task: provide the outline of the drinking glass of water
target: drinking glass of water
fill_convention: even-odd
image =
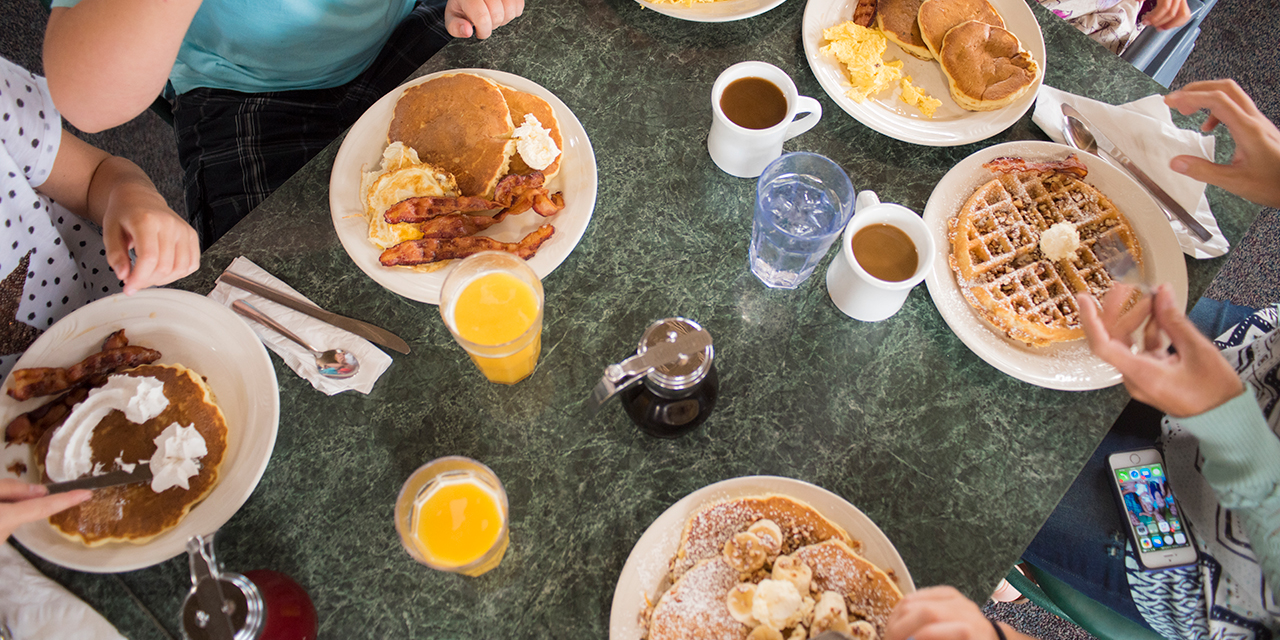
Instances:
[[[818,154],[798,152],[783,155],[771,163],[758,179],[748,266],[753,274],[770,288],[793,289],[810,277],[818,263],[841,233],[853,213],[856,192],[846,172],[831,160]]]

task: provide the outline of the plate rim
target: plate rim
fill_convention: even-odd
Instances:
[[[482,76],[512,88],[534,94],[548,101],[555,111],[568,148],[571,135],[580,135],[582,146],[573,148],[575,155],[582,155],[581,160],[574,159],[584,173],[583,197],[570,202],[571,211],[583,206],[581,227],[575,230],[562,255],[555,255],[550,265],[538,260],[544,252],[529,261],[540,278],[544,278],[554,271],[577,247],[591,221],[598,196],[599,176],[593,146],[589,136],[574,112],[555,94],[533,81],[518,75],[494,69],[458,68],[438,71],[408,80],[385,94],[365,111],[348,130],[335,156],[328,180],[330,220],[347,256],[357,268],[381,287],[408,299],[438,306],[440,284],[453,267],[446,267],[435,272],[421,273],[388,269],[370,264],[366,266],[364,258],[356,255],[378,251],[367,241],[367,233],[354,234],[344,230],[346,218],[358,216],[363,220],[363,207],[356,213],[343,199],[358,196],[359,175],[369,163],[356,157],[357,149],[371,135],[385,141],[385,128],[390,122],[390,114],[384,122],[374,120],[382,112],[393,113],[394,103],[406,89],[444,75],[466,73]],[[564,181],[568,176],[570,163],[564,163],[555,181]],[[357,193],[352,194],[347,185],[354,179]],[[579,199],[587,201],[585,206],[577,204]],[[553,240],[568,236],[556,235]]]
[[[719,2],[701,3],[688,6],[679,3],[671,4],[661,4],[650,2],[646,0],[635,0],[641,6],[666,16],[686,21],[706,23],[716,23],[729,22],[752,18],[767,12],[783,4],[786,0],[723,0]],[[704,15],[698,11],[699,7],[722,6],[727,3],[740,3],[749,7],[741,11],[715,15]]]
[[[845,96],[844,70],[839,68],[834,60],[827,59],[820,51],[821,30],[834,25],[818,25],[819,13],[837,5],[849,4],[851,0],[808,0],[803,17],[801,38],[810,70],[831,100],[855,120],[881,134],[908,143],[938,147],[957,146],[982,141],[998,134],[1013,125],[1029,111],[1044,80],[1048,64],[1043,31],[1030,6],[1020,0],[990,0],[1004,19],[1007,27],[1011,25],[1010,17],[1015,17],[1019,27],[1014,34],[1041,68],[1036,81],[1023,97],[1007,107],[987,112],[971,112],[956,123],[946,123],[925,118],[910,118],[888,111],[872,102],[858,104]],[[918,60],[890,42],[886,52],[896,52],[902,61]],[[834,69],[841,80],[835,80],[821,72]],[[955,102],[948,93],[934,98]],[[969,128],[963,124],[975,122]]]
[[[203,507],[215,514],[210,522],[199,527],[209,533],[219,529],[236,514],[256,489],[270,461],[277,438],[280,412],[278,385],[274,367],[265,347],[249,327],[227,308],[197,293],[178,289],[149,288],[129,296],[119,293],[94,301],[70,313],[39,336],[14,365],[14,369],[32,366],[32,361],[47,357],[61,342],[107,326],[115,326],[129,319],[98,319],[97,314],[107,305],[121,304],[139,307],[138,311],[129,311],[131,318],[146,313],[155,314],[158,305],[194,310],[221,319],[230,334],[217,337],[219,344],[240,344],[246,351],[239,356],[242,367],[257,369],[259,379],[254,379],[253,386],[269,382],[269,393],[247,391],[247,377],[237,379],[235,383],[246,385],[246,397],[257,400],[245,408],[252,422],[244,427],[246,431],[261,424],[271,425],[259,448],[240,450],[239,461],[244,466],[234,487],[224,475],[209,494],[175,526],[151,541],[140,545],[120,541],[93,548],[59,537],[51,546],[38,536],[36,527],[52,528],[46,520],[26,524],[16,530],[12,537],[33,553],[50,562],[70,569],[93,573],[114,573],[142,569],[164,562],[185,552],[187,540],[173,538],[174,533],[197,517]],[[0,400],[0,413],[6,416],[38,406],[40,399],[17,402],[5,395]],[[62,322],[79,322],[85,317],[92,326],[81,328],[74,336],[64,336],[53,330]],[[85,554],[107,557],[91,563],[77,557]],[[126,560],[121,560],[114,550],[124,550]],[[27,480],[35,473],[33,468],[22,475]],[[11,373],[2,382],[7,388]]]
[[[798,499],[816,507],[813,495],[834,502],[843,513],[834,514],[823,511],[823,515],[848,531],[852,536],[865,544],[870,539],[887,546],[892,555],[889,562],[876,562],[876,566],[892,568],[898,578],[898,586],[904,594],[914,592],[916,587],[910,572],[894,544],[871,518],[839,494],[807,481],[782,476],[766,475],[752,475],[726,479],[706,485],[687,494],[672,504],[650,523],[631,549],[616,582],[610,610],[609,640],[635,640],[639,637],[631,632],[640,630],[635,619],[627,620],[628,615],[639,610],[628,604],[638,602],[636,593],[623,594],[624,578],[639,572],[638,565],[651,553],[660,551],[670,531],[665,525],[668,520],[681,529],[696,509],[719,500],[747,495],[776,494]],[[678,545],[679,530],[676,536],[666,557],[673,556]],[[649,596],[660,585],[649,585]],[[851,527],[847,520],[860,521]],[[642,549],[642,545],[653,546],[652,550]]]
[[[1174,287],[1175,298],[1180,306],[1186,307],[1189,287],[1185,259],[1172,228],[1159,208],[1134,179],[1102,159],[1058,143],[1034,140],[1019,140],[986,147],[971,154],[951,168],[935,186],[921,216],[935,235],[935,261],[925,279],[930,298],[950,330],[972,352],[989,365],[1011,377],[1044,388],[1065,391],[1086,391],[1110,387],[1123,382],[1120,372],[1085,350],[1090,364],[1099,372],[1072,379],[1059,380],[1045,375],[1036,375],[1006,358],[1015,353],[1033,356],[1048,356],[1049,352],[1039,352],[1014,344],[977,313],[962,296],[949,263],[950,243],[946,237],[946,222],[954,213],[955,195],[947,191],[956,181],[977,182],[985,173],[980,164],[992,158],[1009,155],[1038,158],[1060,158],[1065,154],[1075,154],[1088,167],[1091,177],[1102,173],[1106,181],[1117,181],[1126,187],[1122,190],[1100,190],[1119,207],[1119,200],[1128,201],[1122,211],[1132,224],[1153,269],[1158,266]],[[997,336],[1001,341],[984,339],[988,333]],[[1131,203],[1138,203],[1137,207],[1127,207]],[[1072,346],[1084,341],[1071,341]],[[967,195],[958,200],[961,204]]]

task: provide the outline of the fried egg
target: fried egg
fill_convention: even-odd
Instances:
[[[365,213],[369,223],[369,241],[381,249],[386,249],[406,241],[420,239],[423,235],[416,223],[388,224],[383,217],[384,212],[396,203],[412,197],[451,196],[459,195],[458,187],[453,176],[440,168],[420,161],[417,152],[398,141],[388,146],[383,155],[380,169],[362,174],[361,191],[364,195]]]

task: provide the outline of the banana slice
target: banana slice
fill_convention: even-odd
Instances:
[[[873,624],[865,620],[859,620],[850,624],[849,634],[855,640],[879,640],[878,634]]]
[[[797,625],[792,631],[790,635],[786,640],[806,640],[807,636],[806,630],[803,625]]]
[[[842,633],[850,633],[847,610],[843,596],[834,591],[825,591],[818,600],[814,608],[810,634],[810,638],[815,637],[821,633],[828,630],[838,631]]]
[[[771,627],[764,625],[760,625],[753,629],[745,640],[785,640],[780,631]]]
[[[792,583],[800,594],[809,594],[812,577],[812,569],[803,562],[795,559],[790,556],[779,556],[774,563],[771,576],[773,580],[784,580]]]
[[[726,605],[732,617],[739,622],[751,628],[759,624],[752,614],[752,607],[757,585],[750,583],[740,583],[731,589],[726,596]]]
[[[725,542],[722,552],[725,562],[731,567],[740,573],[751,573],[763,567],[768,558],[766,547],[759,537],[749,532],[737,533],[731,540]]]
[[[781,552],[783,537],[780,527],[774,521],[767,519],[762,519],[752,524],[747,530],[747,532],[755,535],[761,540],[770,556],[776,556]]]

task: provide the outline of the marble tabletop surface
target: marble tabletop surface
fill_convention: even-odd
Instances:
[[[304,584],[318,609],[321,638],[606,637],[614,585],[632,546],[653,520],[680,497],[716,481],[747,475],[781,475],[812,482],[841,495],[872,518],[896,545],[919,586],[950,583],[980,602],[1010,568],[1128,400],[1123,387],[1073,393],[1038,388],[1006,376],[979,359],[948,329],[923,286],[914,289],[900,314],[881,323],[860,323],[843,316],[827,298],[820,274],[793,291],[767,290],[745,267],[755,182],[720,173],[706,153],[710,87],[721,69],[743,60],[765,60],[790,73],[800,92],[822,101],[826,115],[812,131],[788,142],[785,149],[821,152],[845,168],[857,186],[921,212],[935,184],[957,161],[992,143],[1045,137],[1028,115],[988,141],[951,148],[925,148],[879,135],[844,114],[824,93],[806,62],[800,37],[804,0],[791,0],[753,19],[720,24],[685,23],[642,8],[631,0],[544,0],[486,41],[454,42],[417,72],[469,67],[492,68],[523,76],[551,90],[575,112],[591,138],[599,168],[599,194],[591,224],[572,255],[544,281],[547,302],[540,364],[532,377],[512,387],[487,384],[451,339],[435,308],[387,292],[356,268],[337,240],[328,207],[328,177],[340,142],[335,142],[202,257],[202,269],[176,286],[205,294],[233,258],[243,254],[331,311],[378,323],[407,338],[413,353],[399,355],[370,394],[322,395],[272,357],[279,378],[281,418],[274,454],[255,492],[218,535],[218,550],[228,570],[275,569]],[[505,483],[511,507],[511,547],[500,567],[477,579],[436,572],[412,561],[396,538],[391,507],[401,484],[418,465],[443,455],[465,455],[487,463]],[[585,401],[606,364],[626,357],[649,322],[676,315],[697,319],[715,336],[720,402],[705,425],[677,440],[658,440],[639,433],[616,402],[591,418]],[[131,638],[178,637],[178,610],[190,585],[185,557],[114,576],[78,573],[35,559],[41,568],[93,604]],[[1164,91],[1162,87],[1036,5],[1048,52],[1047,84],[1116,104]],[[1259,208],[1213,188],[1210,201],[1229,240],[1238,242]],[[1192,300],[1198,298],[1223,262],[1187,260]],[[1230,144],[1219,140],[1219,160],[1229,158]]]

